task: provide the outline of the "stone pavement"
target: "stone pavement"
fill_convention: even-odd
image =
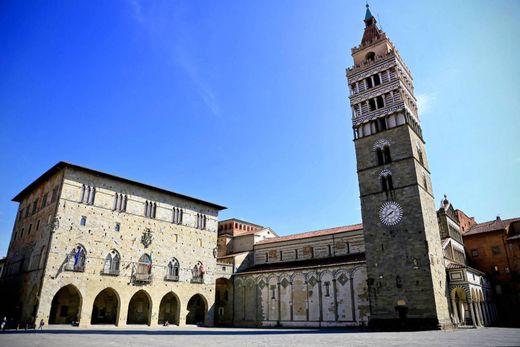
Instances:
[[[196,346],[271,347],[294,346],[410,346],[520,346],[520,329],[502,328],[463,329],[447,331],[399,332],[368,332],[360,330],[350,329],[258,329],[179,327],[151,328],[131,327],[123,328],[105,327],[84,329],[83,328],[61,327],[47,328],[41,331],[14,331],[0,332],[0,347],[39,346],[65,347],[104,346],[144,347],[151,346],[178,346],[187,347]]]

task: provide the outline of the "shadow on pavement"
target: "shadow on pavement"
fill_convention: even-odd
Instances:
[[[244,335],[283,335],[290,334],[294,335],[315,334],[338,334],[361,333],[369,332],[365,329],[359,328],[339,329],[335,328],[319,329],[268,329],[242,330],[235,328],[232,330],[225,329],[221,330],[216,329],[208,330],[203,328],[199,329],[186,330],[176,328],[169,330],[126,329],[124,328],[120,329],[116,328],[112,329],[83,329],[79,328],[75,329],[69,329],[26,330],[8,330],[0,333],[0,335],[5,334],[34,334],[67,335],[146,335],[197,336],[203,336]]]

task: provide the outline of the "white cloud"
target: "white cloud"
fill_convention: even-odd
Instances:
[[[419,112],[419,114],[423,115],[428,113],[431,111],[436,100],[436,96],[434,94],[430,94],[424,93],[426,94],[418,94],[416,95]]]

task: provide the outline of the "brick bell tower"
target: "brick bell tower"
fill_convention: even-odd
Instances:
[[[358,175],[366,251],[370,308],[370,325],[374,327],[407,328],[441,328],[451,325],[446,294],[446,276],[429,171],[414,92],[412,75],[392,43],[379,27],[367,4],[364,31],[360,46],[352,48],[353,66],[346,71],[349,87]]]

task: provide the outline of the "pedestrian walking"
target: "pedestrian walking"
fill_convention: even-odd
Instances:
[[[42,318],[39,324],[39,330],[43,330],[42,329],[45,324],[43,319]]]

